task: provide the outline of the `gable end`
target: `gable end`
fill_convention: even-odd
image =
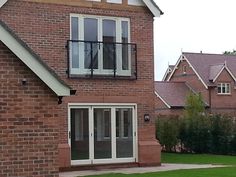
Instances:
[[[57,96],[68,96],[74,93],[69,86],[64,83],[61,79],[57,77],[53,70],[52,70],[42,61],[40,57],[33,52],[26,44],[9,29],[6,24],[4,24],[1,20],[0,22],[0,39],[17,57],[27,66],[52,90]]]

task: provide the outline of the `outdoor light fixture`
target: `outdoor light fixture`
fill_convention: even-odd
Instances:
[[[150,120],[150,115],[148,114],[144,114],[144,120],[145,122],[149,122]]]
[[[21,82],[22,82],[22,85],[26,85],[27,83],[27,79],[23,78]]]

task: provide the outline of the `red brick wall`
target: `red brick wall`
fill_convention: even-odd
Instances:
[[[231,85],[231,94],[229,95],[221,95],[217,94],[217,87],[212,89],[211,92],[212,108],[213,112],[219,113],[220,112],[227,114],[233,114],[235,117],[235,110],[234,110],[236,107],[236,91],[234,88],[235,83],[233,79],[230,75],[226,70],[223,70],[219,77],[217,79],[215,83],[216,83],[217,86],[217,83],[230,83]]]
[[[217,94],[217,87],[213,88],[210,89],[211,98],[211,110],[208,110],[213,113],[226,114],[235,116],[236,115],[236,111],[234,110],[236,107],[236,91],[234,88],[235,83],[233,79],[230,75],[226,70],[224,70],[217,79],[215,83],[213,84],[222,83],[231,83],[231,94],[229,95],[221,95]],[[175,72],[170,80],[171,81],[185,81],[196,91],[201,93],[204,99],[207,103],[210,103],[209,100],[209,89],[206,89],[202,83],[192,69],[188,64],[186,61],[182,61],[179,65],[177,70]],[[182,68],[183,64],[187,66],[187,70],[186,74],[182,74]],[[166,112],[164,113],[170,114],[173,112]]]
[[[33,177],[54,177],[58,176],[57,152],[58,136],[58,128],[57,124],[58,118],[57,111],[59,106],[57,104],[57,98],[53,92],[33,73],[5,46],[0,41],[0,71],[1,75],[0,90],[0,176],[3,177]],[[22,78],[27,80],[26,86],[21,84]]]
[[[196,92],[201,93],[206,103],[207,102],[208,104],[209,100],[209,93],[208,91],[203,84],[199,79],[198,77],[193,70],[189,65],[187,62],[188,61],[182,60],[179,65],[177,70],[175,71],[170,80],[171,81],[184,81],[190,85]],[[182,70],[182,66],[185,65],[187,66],[186,70],[186,74],[183,74]]]
[[[138,134],[139,140],[148,140],[155,141],[154,112],[154,81],[153,40],[153,15],[146,9],[136,11],[101,9],[67,6],[63,5],[35,3],[18,1],[9,1],[1,10],[0,17],[7,25],[37,53],[41,56],[44,61],[63,79],[72,87],[77,90],[76,96],[64,99],[63,111],[59,112],[60,117],[58,121],[60,128],[60,143],[64,145],[68,143],[67,134],[67,122],[68,118],[67,113],[67,102],[85,103],[88,102],[92,103],[96,102],[103,103],[137,103],[138,107]],[[67,41],[70,35],[70,25],[69,21],[70,13],[86,14],[125,17],[130,18],[131,24],[131,43],[137,43],[138,69],[138,80],[120,80],[108,79],[104,80],[94,79],[68,79],[66,74],[67,66],[67,51],[65,47]],[[152,119],[149,123],[144,123],[143,116],[145,113],[149,113]],[[145,132],[146,128],[149,132]]]

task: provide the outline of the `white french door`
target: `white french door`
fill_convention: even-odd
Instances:
[[[86,106],[82,105],[70,104],[69,107],[69,144],[71,148],[71,165],[97,164],[134,162],[136,161],[137,143],[136,131],[137,127],[136,122],[136,105],[90,105]]]

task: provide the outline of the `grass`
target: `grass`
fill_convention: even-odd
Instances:
[[[205,169],[198,169],[180,170],[168,171],[151,173],[139,174],[131,174],[127,175],[123,174],[110,174],[91,176],[89,177],[236,177],[236,156],[230,156],[214,155],[202,154],[198,155],[188,154],[163,153],[162,154],[162,162],[165,163],[176,163],[197,164],[214,164],[231,165],[232,167],[213,168]]]
[[[195,164],[215,164],[232,165],[236,165],[236,156],[230,156],[218,155],[200,154],[185,154],[167,153],[162,153],[162,163],[176,163]],[[235,175],[236,177],[236,174]]]
[[[132,174],[128,175],[122,174],[110,174],[95,176],[98,177],[236,177],[236,168],[215,168],[213,169],[202,169],[184,170],[180,170],[161,172],[152,173],[138,174]],[[92,177],[91,175],[90,177]]]

